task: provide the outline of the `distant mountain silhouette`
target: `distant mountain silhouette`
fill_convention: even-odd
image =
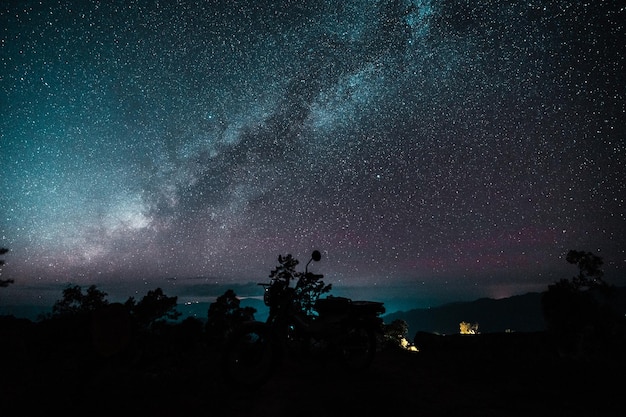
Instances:
[[[446,304],[437,307],[397,312],[382,316],[386,324],[398,318],[407,322],[409,329],[408,337],[412,338],[417,332],[426,332],[444,334],[456,334],[460,332],[459,325],[462,321],[479,324],[478,332],[483,333],[489,333],[510,331],[521,332],[533,332],[545,330],[545,322],[541,308],[541,293],[534,292],[501,299],[482,298],[469,302],[458,302]],[[614,291],[610,301],[611,306],[617,311],[626,314],[626,287],[614,287]]]
[[[445,334],[455,334],[460,332],[459,325],[462,321],[479,324],[478,331],[482,333],[512,331],[532,332],[545,330],[545,323],[541,309],[541,293],[526,293],[528,294],[501,299],[482,298],[471,302],[459,302],[447,304],[438,307],[422,309],[416,309],[404,312],[397,312],[383,316],[385,323],[390,323],[397,318],[406,321],[409,327],[409,335],[411,339],[416,332],[427,332]]]
[[[52,306],[36,305],[26,304],[21,305],[0,305],[0,316],[13,316],[17,318],[25,318],[31,321],[37,321],[41,315],[47,314],[52,312]]]

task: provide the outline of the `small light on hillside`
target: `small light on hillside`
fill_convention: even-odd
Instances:
[[[460,329],[460,334],[478,334],[478,323],[471,324],[468,322],[461,321],[459,325]]]

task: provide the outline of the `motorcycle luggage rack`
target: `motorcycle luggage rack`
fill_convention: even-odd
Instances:
[[[315,305],[315,309],[318,313],[323,314],[339,314],[346,313],[351,308],[352,300],[348,298],[335,296],[332,295],[325,298],[321,298],[316,300]]]
[[[372,315],[383,314],[385,310],[383,302],[367,301],[355,301],[349,298],[334,296],[331,295],[326,298],[320,298],[315,303],[315,309],[321,314],[339,314],[346,313],[349,311],[355,312],[359,314],[374,314]]]
[[[374,314],[383,314],[386,310],[384,306],[384,303],[380,302],[370,301],[352,301],[351,305],[353,309],[355,309],[360,312]]]

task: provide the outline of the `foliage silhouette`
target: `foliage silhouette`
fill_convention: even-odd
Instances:
[[[240,301],[233,289],[228,289],[225,293],[217,298],[215,302],[211,303],[208,310],[208,314],[206,326],[207,337],[214,342],[223,342],[238,324],[250,320],[254,320],[254,314],[258,311],[252,307],[240,307]]]
[[[383,347],[398,348],[402,347],[402,340],[406,338],[408,334],[409,328],[408,324],[405,320],[399,319],[394,319],[390,324],[384,324],[383,329]]]
[[[168,320],[176,320],[180,317],[181,313],[176,310],[177,302],[177,296],[169,297],[164,294],[162,288],[149,291],[139,302],[135,301],[134,297],[130,297],[125,303],[125,305],[131,313],[132,317],[141,328],[154,328],[160,326]]]
[[[11,279],[0,279],[0,288],[7,287],[11,284],[13,284],[15,280]],[[0,248],[0,255],[3,255],[9,252],[9,249],[5,248]],[[0,276],[1,274],[2,268],[5,263],[4,259],[0,259]]]
[[[313,275],[296,271],[296,267],[300,262],[290,254],[285,256],[279,255],[278,260],[279,264],[271,272],[269,277],[276,280],[282,281],[286,287],[291,279],[296,281],[294,289],[294,300],[297,307],[303,312],[308,315],[314,315],[314,305],[321,295],[332,291],[332,284],[325,285],[324,281]]]
[[[570,250],[566,256],[567,262],[578,266],[579,270],[579,274],[572,278],[572,285],[578,289],[585,287],[590,289],[596,287],[606,287],[607,285],[603,280],[604,273],[601,268],[604,259],[589,252]]]
[[[177,297],[169,297],[164,294],[161,288],[149,291],[138,303],[132,296],[122,306],[130,316],[135,325],[139,328],[152,330],[168,320],[177,320],[181,314],[176,309]],[[111,305],[106,298],[109,294],[98,289],[96,285],[89,286],[85,293],[80,285],[70,285],[63,290],[62,298],[56,301],[52,308],[52,314],[43,317],[50,319],[85,317],[92,317],[95,313],[112,310],[105,308]]]
[[[110,357],[123,351],[129,346],[132,336],[132,325],[128,309],[122,303],[112,303],[95,310],[92,314],[90,328],[91,337],[94,349],[99,354],[104,357]]]
[[[564,279],[548,286],[548,290],[542,294],[541,305],[548,332],[553,339],[560,354],[567,356],[582,358],[607,353],[607,349],[617,340],[624,341],[624,319],[611,307],[611,298],[615,288],[603,281],[602,258],[589,252],[570,250],[566,257],[567,262],[578,266],[579,273],[570,280]]]
[[[106,298],[108,294],[100,290],[94,285],[89,286],[84,294],[80,285],[70,285],[63,290],[63,295],[62,299],[56,301],[52,308],[52,317],[63,317],[87,314],[93,312],[99,308],[103,307],[109,304]]]

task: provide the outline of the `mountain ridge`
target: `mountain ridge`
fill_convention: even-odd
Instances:
[[[482,333],[491,332],[518,331],[529,332],[545,330],[545,323],[541,310],[541,293],[532,292],[521,295],[517,295],[502,299],[480,298],[473,301],[461,302],[452,302],[435,307],[414,309],[387,314],[382,317],[387,324],[397,319],[404,320],[409,325],[409,338],[418,332],[426,332],[444,334],[452,334],[459,333],[459,325],[462,321],[478,325],[478,331]]]
[[[447,303],[436,307],[412,309],[413,310],[395,312],[382,316],[386,324],[398,319],[403,320],[407,323],[409,328],[408,337],[412,338],[417,332],[425,332],[443,334],[456,334],[460,332],[459,323],[466,322],[478,325],[478,332],[485,333],[505,332],[509,331],[520,332],[534,332],[546,330],[546,326],[541,307],[541,299],[543,292],[531,292],[500,299],[480,298],[473,301]],[[606,300],[612,308],[623,315],[626,315],[626,287],[613,287],[611,298]]]

